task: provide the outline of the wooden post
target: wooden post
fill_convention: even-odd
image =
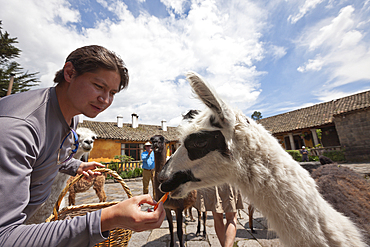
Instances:
[[[15,74],[10,74],[11,76],[10,75],[10,80],[7,93],[6,96],[10,95],[12,90],[14,79]]]

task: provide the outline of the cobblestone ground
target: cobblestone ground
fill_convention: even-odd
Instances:
[[[236,245],[242,247],[247,246],[251,247],[270,246],[281,246],[278,239],[274,233],[267,230],[267,223],[264,217],[256,210],[254,214],[254,227],[255,233],[252,233],[249,228],[248,214],[248,202],[244,201],[244,209],[239,211],[238,216],[237,232],[235,241]],[[206,246],[219,247],[221,246],[216,235],[213,223],[213,217],[211,212],[207,212],[206,229],[206,237],[196,236],[197,224],[197,211],[193,207],[192,211],[195,221],[190,221],[190,218],[186,217],[183,225],[184,233],[185,246],[190,247],[199,247]],[[128,247],[148,246],[152,247],[161,246],[169,246],[170,238],[168,224],[167,220],[164,220],[160,228],[148,231],[140,232],[134,232],[129,242]],[[119,201],[127,199],[127,196],[119,183],[107,182],[105,185],[105,189],[107,196],[107,201]],[[76,199],[76,205],[95,203],[99,202],[94,190],[91,188],[86,192],[77,194]],[[141,179],[126,180],[126,183],[134,196],[142,194],[142,183]],[[175,215],[173,212],[174,220],[176,246],[180,246],[176,234],[176,222]],[[150,183],[149,192],[152,193],[152,186]],[[144,205],[143,210],[148,209]],[[203,230],[203,224],[202,222],[201,230]]]
[[[253,216],[254,232],[253,234],[249,228],[248,215],[248,201],[244,200],[244,209],[238,213],[238,217],[237,232],[234,246],[243,247],[258,247],[262,246],[266,247],[271,246],[277,247],[282,246],[279,241],[274,232],[268,230],[266,219],[256,210]],[[197,228],[197,213],[194,207],[192,211],[196,221],[190,221],[190,219],[186,218],[183,225],[184,232],[185,246],[190,247],[219,247],[221,246],[217,238],[214,227],[212,213],[208,211],[206,223],[206,237],[200,237],[195,235]],[[160,228],[142,232],[134,232],[129,242],[128,247],[148,246],[149,247],[169,246],[170,238],[168,223],[165,219]],[[107,182],[105,185],[105,190],[107,194],[107,201],[119,201],[127,199],[127,196],[119,183]],[[87,204],[100,202],[94,191],[91,187],[87,192],[77,194],[76,200],[76,204]],[[142,179],[134,179],[125,181],[134,196],[142,194]],[[342,164],[352,168],[361,174],[370,174],[370,164]],[[176,234],[176,229],[175,214],[173,214],[175,231],[176,246],[180,246]],[[150,184],[149,192],[152,193],[152,185]],[[148,210],[144,205],[143,210]]]

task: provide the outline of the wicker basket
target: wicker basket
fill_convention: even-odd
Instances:
[[[85,204],[76,206],[72,206],[66,207],[59,211],[59,207],[62,200],[68,191],[70,186],[71,186],[78,181],[83,177],[83,175],[79,175],[69,184],[65,187],[59,196],[58,200],[54,206],[53,213],[46,221],[47,222],[66,219],[68,216],[71,218],[78,216],[82,216],[89,212],[91,212],[114,205],[120,202],[106,202],[89,204]],[[114,247],[117,246],[127,246],[132,234],[132,231],[127,229],[121,229],[117,228],[110,231],[109,238],[103,242],[96,244],[95,246],[103,247],[110,246]],[[132,194],[130,190],[126,184],[120,176],[116,172],[106,168],[98,168],[92,171],[97,172],[104,172],[108,173],[116,179],[122,186],[128,197],[128,198],[132,198]]]

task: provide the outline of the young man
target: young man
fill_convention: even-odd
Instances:
[[[112,52],[100,46],[86,46],[73,51],[67,58],[63,69],[57,72],[55,77],[56,87],[34,90],[5,97],[0,100],[0,191],[2,199],[0,203],[0,246],[92,246],[105,240],[109,235],[109,230],[116,228],[124,228],[136,231],[141,231],[159,227],[165,216],[162,203],[155,212],[144,212],[139,209],[144,202],[154,206],[155,202],[150,196],[145,195],[129,199],[110,207],[68,220],[32,225],[23,225],[26,219],[31,216],[50,194],[50,189],[57,172],[63,172],[71,175],[84,174],[88,180],[100,174],[90,171],[96,167],[102,167],[100,163],[79,161],[72,158],[73,152],[76,148],[77,136],[74,132],[78,122],[77,115],[82,114],[92,118],[96,116],[110,106],[116,93],[128,85],[128,73],[123,61]]]
[[[143,163],[142,167],[143,169],[143,194],[148,194],[148,189],[150,180],[152,182],[152,186],[154,186],[155,164],[154,157],[154,153],[151,148],[151,144],[150,142],[146,142],[144,146],[145,147],[145,151],[143,152],[141,156]],[[153,198],[155,198],[155,191],[153,187]]]

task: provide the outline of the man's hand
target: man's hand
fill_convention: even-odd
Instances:
[[[146,194],[147,195],[136,196],[129,199],[123,201],[113,206],[102,209],[101,216],[101,230],[102,232],[116,228],[130,229],[134,231],[139,232],[160,227],[166,215],[162,202],[159,203],[157,210],[150,212],[146,212],[141,210],[141,205],[145,203],[153,206],[156,205],[156,201],[153,200],[150,195]]]
[[[77,171],[77,174],[83,174],[85,179],[89,181],[92,181],[92,179],[102,174],[100,173],[102,172],[92,172],[91,170],[95,169],[96,168],[103,168],[106,166],[102,164],[94,161],[92,162],[82,162]]]

